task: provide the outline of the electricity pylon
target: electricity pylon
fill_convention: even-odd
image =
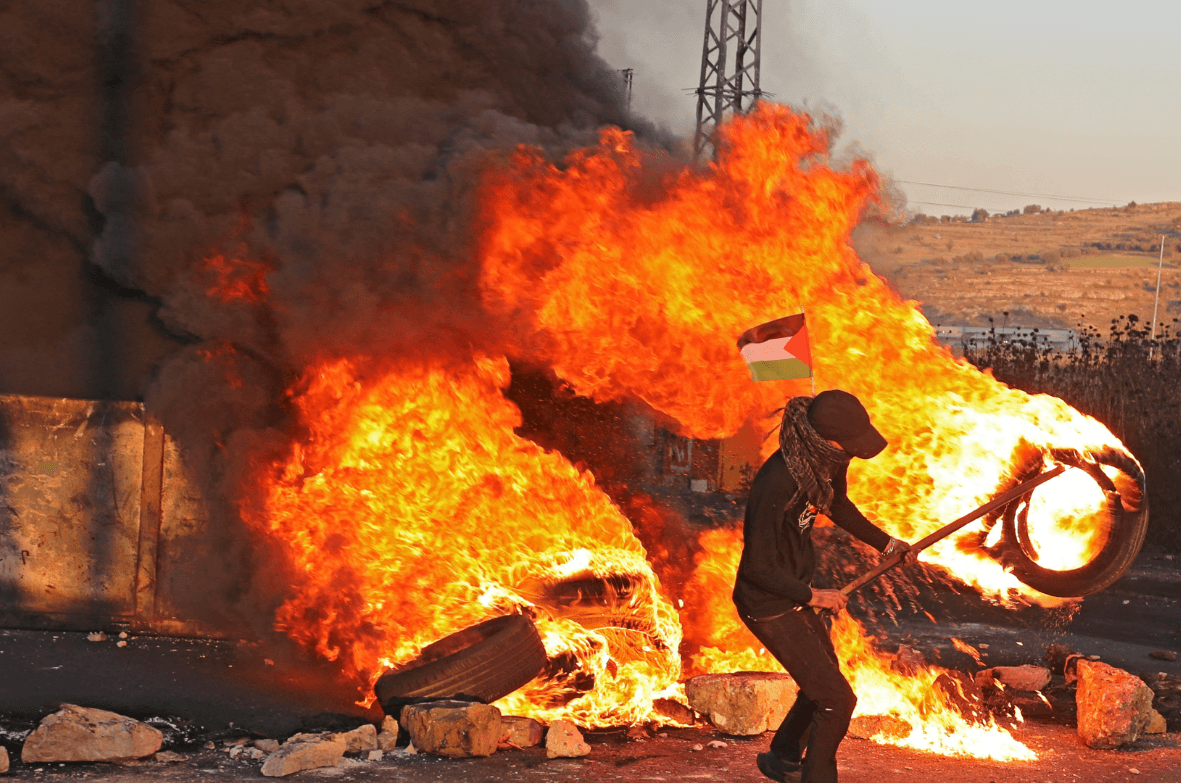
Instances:
[[[706,19],[700,81],[697,90],[697,121],[694,145],[695,158],[700,160],[707,149],[713,149],[715,130],[728,113],[743,113],[749,110],[763,94],[759,88],[762,0],[706,0]]]
[[[622,79],[623,87],[623,92],[626,109],[630,114],[633,83],[634,69],[630,68],[626,68],[618,71]]]

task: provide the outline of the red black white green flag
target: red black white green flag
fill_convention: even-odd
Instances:
[[[812,362],[804,313],[800,313],[775,320],[752,328],[743,333],[736,343],[750,370],[753,380],[757,382],[808,378],[812,376]]]

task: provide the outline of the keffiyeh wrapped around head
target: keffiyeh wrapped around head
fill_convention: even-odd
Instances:
[[[834,491],[830,481],[837,471],[849,462],[852,456],[842,449],[831,444],[814,429],[808,419],[808,411],[813,399],[810,395],[791,398],[785,406],[779,434],[780,449],[786,462],[789,472],[798,485],[798,489],[788,505],[794,504],[801,495],[824,514],[829,512],[833,499]]]

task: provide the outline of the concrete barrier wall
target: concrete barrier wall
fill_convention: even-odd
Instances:
[[[0,627],[87,629],[117,626],[143,631],[205,636],[217,635],[176,609],[200,579],[185,564],[198,561],[187,548],[203,549],[208,516],[203,496],[189,476],[182,453],[158,423],[148,420],[142,404],[2,395],[0,399]]]

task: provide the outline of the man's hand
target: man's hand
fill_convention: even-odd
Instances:
[[[844,609],[848,601],[848,597],[839,590],[829,589],[812,589],[812,597],[808,604],[809,606],[822,611],[828,611],[836,614]]]
[[[891,538],[890,542],[882,554],[885,556],[890,556],[898,554],[903,554],[900,564],[905,567],[913,566],[917,561],[920,552],[912,549],[910,545],[906,542],[896,538]]]

